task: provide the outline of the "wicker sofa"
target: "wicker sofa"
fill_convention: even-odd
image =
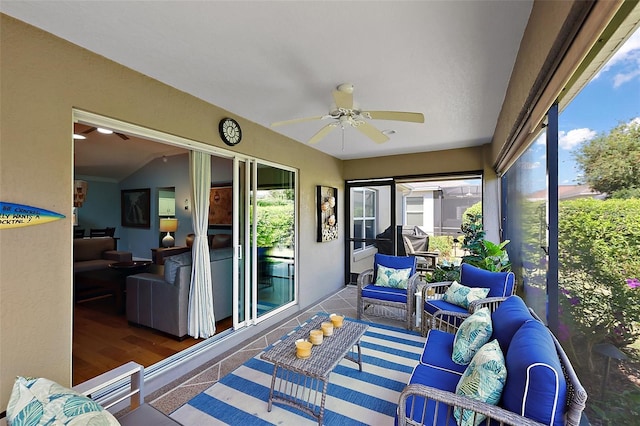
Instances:
[[[497,407],[456,393],[456,388],[467,366],[452,362],[454,335],[437,329],[438,319],[436,313],[427,337],[419,364],[414,368],[409,383],[399,397],[397,424],[402,425],[457,425],[453,412],[456,407],[469,411],[472,419],[479,414],[487,415],[486,424],[531,425],[565,425],[572,426],[580,424],[587,396],[561,346],[553,335],[517,295],[506,298],[493,298],[490,302],[497,307],[491,314],[493,329],[490,341],[496,339],[504,356],[506,371],[506,379]]]

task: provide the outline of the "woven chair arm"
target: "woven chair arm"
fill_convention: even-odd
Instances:
[[[502,408],[467,397],[432,387],[416,384],[412,384],[405,387],[401,393],[398,404],[398,426],[413,425],[450,424],[439,417],[449,418],[453,416],[453,408],[457,407],[487,416],[491,421],[487,420],[487,424],[494,424],[518,426],[542,426],[542,424]],[[423,406],[430,400],[436,402],[434,418],[423,418],[419,420],[413,420],[425,415],[426,411]],[[409,408],[407,413],[407,404]]]
[[[476,300],[469,303],[469,307],[468,309],[469,313],[474,313],[479,309],[483,307],[488,307],[490,312],[493,313],[502,302],[508,298],[506,297],[492,297],[486,298]]]
[[[455,333],[457,327],[451,325],[455,323],[455,319],[458,318],[463,320],[471,315],[467,312],[459,312],[443,310],[438,310],[432,315],[431,329],[438,330],[451,333]]]
[[[434,290],[434,294],[445,294],[452,282],[448,281],[446,282],[441,282],[427,283],[422,289],[422,294],[423,300],[427,300],[426,296],[430,288]]]
[[[359,289],[360,289],[372,283],[373,281],[374,271],[372,268],[364,271],[359,274],[357,280],[357,284]]]

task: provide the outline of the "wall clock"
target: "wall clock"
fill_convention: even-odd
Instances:
[[[230,146],[234,146],[240,143],[242,135],[240,127],[238,123],[234,119],[230,118],[225,118],[220,121],[219,126],[219,130],[220,136],[225,143]]]

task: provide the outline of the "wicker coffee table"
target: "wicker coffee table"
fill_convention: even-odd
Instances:
[[[362,371],[362,365],[360,339],[367,329],[368,325],[345,319],[342,328],[334,328],[333,336],[325,336],[321,345],[313,346],[311,356],[307,359],[300,359],[296,357],[295,341],[299,339],[307,339],[311,330],[320,328],[321,323],[330,319],[325,316],[315,316],[300,328],[276,343],[260,356],[274,365],[267,411],[271,411],[273,401],[276,400],[295,407],[318,419],[318,424],[322,425],[328,384],[330,374],[340,361],[345,358],[357,363],[360,371]],[[357,348],[357,358],[351,354],[355,345]]]

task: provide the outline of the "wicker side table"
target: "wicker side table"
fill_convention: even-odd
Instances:
[[[307,359],[300,359],[296,357],[295,348],[295,340],[308,338],[311,330],[320,328],[320,323],[330,320],[325,316],[315,316],[301,327],[279,341],[262,354],[261,358],[274,364],[268,406],[270,412],[274,400],[293,406],[318,419],[318,424],[321,425],[323,421],[327,388],[330,374],[340,361],[345,358],[357,363],[360,371],[362,371],[362,365],[360,339],[367,329],[368,325],[345,319],[342,327],[335,328],[332,336],[325,336],[321,345],[313,346],[311,356]],[[357,357],[351,354],[355,345],[357,349]]]

